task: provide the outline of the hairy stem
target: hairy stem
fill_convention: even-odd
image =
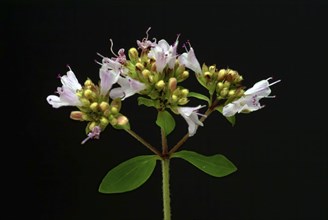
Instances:
[[[170,197],[169,178],[169,165],[170,159],[168,158],[163,158],[161,162],[162,168],[162,181],[163,199],[163,206],[164,220],[171,220],[171,212],[170,201]]]
[[[133,131],[129,129],[125,129],[126,133],[127,132],[141,143],[154,153],[159,156],[162,157],[161,153],[154,147],[146,141]]]
[[[168,149],[167,140],[166,136],[165,131],[162,127],[161,129],[161,133],[162,145],[162,153],[163,157],[166,157],[168,154]]]

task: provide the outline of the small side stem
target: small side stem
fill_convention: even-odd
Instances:
[[[169,158],[165,158],[161,160],[162,170],[162,181],[163,199],[163,204],[164,220],[171,220],[171,212],[170,201],[170,197],[169,178]]]
[[[141,143],[154,153],[160,157],[162,157],[161,153],[154,147],[146,141],[133,131],[129,129],[125,129],[126,133],[127,132]]]
[[[168,155],[170,155],[177,151],[188,139],[189,138],[189,134],[187,134],[189,133],[185,134],[175,146],[169,151]],[[205,115],[201,117],[200,121],[203,122],[205,121],[210,114],[214,111],[218,104],[219,100],[217,98],[207,110],[204,114]]]

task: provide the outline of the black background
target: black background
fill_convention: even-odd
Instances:
[[[262,100],[266,107],[258,112],[238,115],[236,126],[232,127],[220,114],[212,115],[183,148],[208,155],[222,153],[237,165],[239,171],[224,178],[210,177],[180,159],[173,160],[171,166],[172,219],[211,219],[234,220],[290,219],[319,220],[327,219],[327,133],[325,125],[326,79],[327,71],[323,64],[327,59],[327,21],[327,4],[322,2],[292,1],[264,1],[241,2],[234,1],[189,3],[160,1],[152,2],[95,1],[29,2],[12,1],[2,7],[3,32],[2,37],[3,85],[8,86],[3,92],[3,137],[12,143],[4,147],[3,161],[6,177],[1,181],[8,184],[4,190],[7,196],[5,202],[11,209],[10,216],[19,214],[39,220],[94,219],[162,219],[161,176],[159,163],[150,179],[137,190],[125,194],[105,195],[97,192],[99,184],[107,171],[127,159],[150,152],[126,133],[108,127],[101,135],[101,139],[80,146],[80,141],[85,138],[84,130],[85,124],[70,120],[69,114],[73,107],[53,109],[45,100],[60,84],[56,76],[67,72],[66,64],[70,65],[81,83],[88,77],[96,82],[99,78],[96,52],[111,57],[109,38],[114,39],[114,50],[136,46],[136,40],[144,38],[146,29],[151,26],[150,36],[173,43],[177,34],[181,32],[179,53],[183,52],[182,43],[189,39],[200,63],[215,64],[220,68],[230,67],[239,71],[244,77],[244,84],[250,88],[255,82],[271,77],[283,80],[272,87],[272,94],[278,98]],[[160,146],[160,134],[154,122],[156,115],[153,109],[137,106],[135,96],[124,101],[122,112],[128,116],[133,130],[155,145]],[[175,132],[169,136],[169,144],[173,145],[188,130],[183,118],[176,118],[177,126]],[[191,76],[185,86],[195,91],[205,92]],[[196,100],[189,105],[197,105]]]

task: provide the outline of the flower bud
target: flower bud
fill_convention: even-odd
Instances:
[[[228,89],[226,87],[222,89],[220,93],[221,98],[222,97],[225,97],[228,93]]]
[[[84,95],[87,99],[91,99],[96,97],[96,94],[92,91],[93,90],[87,89],[84,91]]]
[[[90,101],[89,100],[85,98],[81,98],[80,101],[81,101],[83,106],[85,107],[89,107],[90,105]]]
[[[172,76],[169,80],[168,86],[170,91],[172,92],[176,89],[177,85],[177,79],[173,77]]]
[[[142,76],[146,79],[148,79],[149,74],[150,76],[150,71],[148,69],[144,69],[142,72]]]
[[[87,79],[84,83],[84,85],[88,87],[93,85],[93,82],[89,79]]]
[[[162,90],[165,86],[165,82],[162,80],[161,80],[157,82],[155,86],[156,86],[157,89]]]
[[[134,62],[136,62],[138,59],[138,55],[139,57],[138,52],[136,48],[130,48],[128,52],[129,59]]]
[[[209,67],[209,71],[212,73],[214,73],[216,69],[216,67],[212,65],[212,66]]]
[[[227,88],[229,88],[231,84],[229,81],[225,81],[224,83],[224,87]]]
[[[183,97],[187,97],[189,93],[189,90],[187,89],[183,89],[182,88],[181,93]]]
[[[151,70],[152,72],[156,72],[157,68],[156,70],[156,63],[154,61],[151,66]]]
[[[93,102],[90,106],[90,109],[95,112],[98,110],[98,106],[99,106],[97,102]]]
[[[127,117],[123,115],[122,115],[118,117],[117,120],[117,125],[123,126],[128,124],[129,121]]]
[[[142,63],[138,62],[139,63],[135,63],[137,64],[135,65],[137,70],[142,71],[144,69],[144,65]]]
[[[223,89],[224,85],[222,82],[218,82],[217,85],[218,90],[219,90]]]
[[[204,76],[208,79],[210,79],[213,74],[213,73],[207,71],[207,72],[204,73]]]
[[[228,92],[228,96],[231,97],[235,95],[235,90],[231,90]]]
[[[83,113],[80,111],[72,111],[70,114],[70,118],[74,120],[84,121],[83,118]]]
[[[220,71],[218,73],[218,80],[220,81],[224,78],[226,74],[226,70],[224,69],[220,69]]]
[[[188,103],[188,99],[184,97],[184,98],[179,99],[178,102],[179,105],[184,105]]]
[[[100,122],[100,126],[101,128],[105,128],[109,123],[108,119],[104,117],[101,117]]]
[[[176,76],[179,77],[182,73],[183,75],[183,73],[185,70],[185,66],[183,65],[179,65],[177,69],[176,70]]]
[[[96,122],[90,122],[88,126],[88,127],[90,131],[94,129],[93,128],[97,125]]]
[[[118,107],[112,106],[110,112],[113,114],[117,114],[119,112],[117,108]]]
[[[184,79],[185,79],[189,77],[189,72],[185,70],[184,72],[183,70],[182,77]]]
[[[171,98],[173,102],[177,102],[178,98],[176,95],[172,95]]]
[[[110,107],[108,103],[104,101],[102,101],[99,105],[100,109],[104,112],[110,108],[108,107]]]

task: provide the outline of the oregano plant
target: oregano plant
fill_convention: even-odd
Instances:
[[[163,215],[165,220],[171,219],[170,193],[170,161],[179,158],[188,162],[198,169],[214,177],[224,177],[236,171],[236,166],[222,154],[205,155],[182,148],[187,139],[195,135],[199,126],[204,126],[204,122],[212,115],[225,117],[233,126],[236,122],[235,115],[239,113],[247,113],[259,110],[264,106],[259,103],[262,98],[272,98],[270,86],[281,81],[269,82],[270,78],[261,80],[248,89],[243,86],[243,76],[233,69],[218,69],[215,64],[208,65],[204,63],[200,65],[191,44],[187,42],[182,46],[185,52],[179,54],[179,34],[173,44],[169,44],[166,40],[149,40],[149,28],[146,32],[146,36],[141,40],[137,40],[137,45],[126,52],[122,47],[116,54],[112,48],[114,43],[111,39],[111,58],[98,54],[101,59],[99,63],[99,82],[95,83],[88,79],[81,85],[69,65],[66,75],[60,77],[62,86],[57,88],[57,95],[48,95],[47,100],[52,107],[72,106],[77,109],[70,114],[71,119],[87,123],[85,130],[87,137],[80,143],[85,144],[88,140],[100,138],[108,127],[125,131],[150,150],[144,155],[140,155],[123,162],[110,170],[104,177],[99,187],[99,192],[107,194],[122,193],[136,189],[146,182],[152,174],[159,160],[162,168]],[[133,96],[137,97],[139,112],[145,107],[151,108],[158,114],[155,122],[161,134],[161,148],[157,148],[132,130],[134,125],[129,124],[129,116],[120,113],[121,108],[124,108],[124,100]],[[169,145],[167,139],[176,127],[176,117],[182,116],[185,120],[189,130],[175,145]],[[195,88],[185,88],[180,83],[194,76],[201,86],[207,89],[206,95],[195,92]],[[190,99],[198,100],[200,104],[196,106],[188,106]]]

